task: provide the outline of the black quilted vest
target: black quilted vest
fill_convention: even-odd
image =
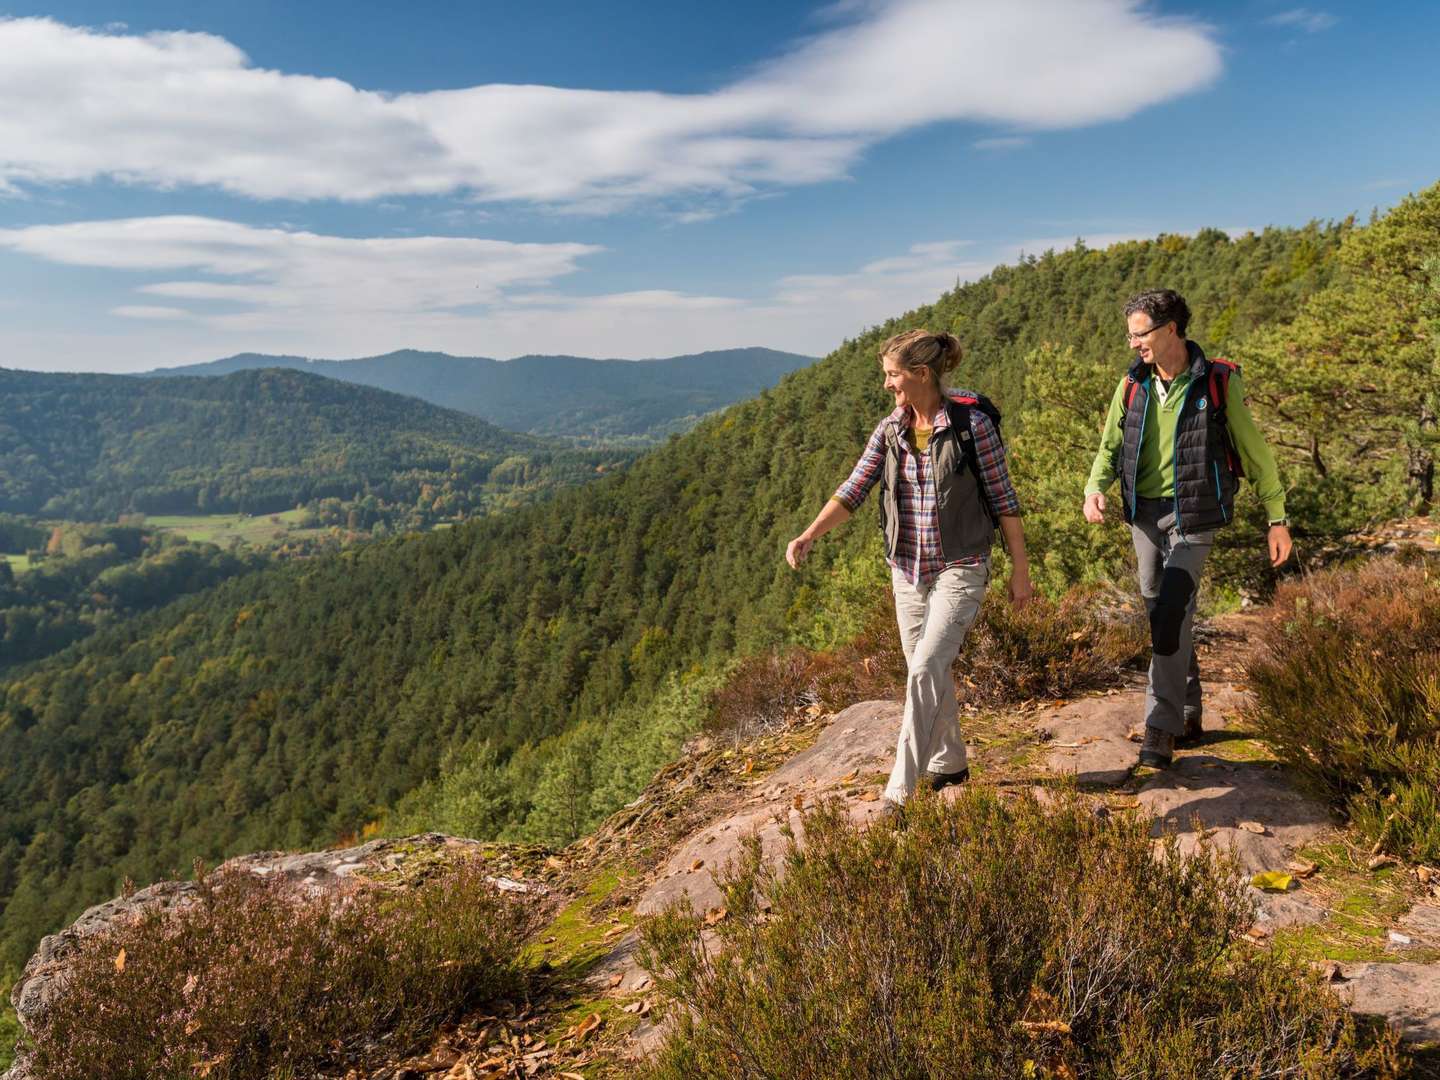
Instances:
[[[934,432],[928,445],[936,500],[942,556],[947,562],[970,556],[988,554],[994,542],[995,524],[964,444],[973,438],[967,407],[947,401],[948,427]],[[886,428],[886,455],[880,482],[880,521],[887,559],[894,559],[900,532],[899,494],[901,427],[890,423]]]
[[[1238,481],[1229,464],[1223,402],[1218,409],[1209,399],[1209,375],[1211,363],[1197,344],[1187,340],[1190,363],[1190,380],[1177,421],[1175,438],[1174,475],[1176,526],[1181,533],[1215,529],[1227,524],[1233,515],[1233,503]],[[1131,522],[1135,515],[1138,461],[1152,388],[1153,366],[1136,359],[1125,378],[1135,387],[1123,419],[1124,437],[1118,462],[1124,519]]]

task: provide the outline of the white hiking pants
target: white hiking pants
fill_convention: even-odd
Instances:
[[[966,768],[967,753],[959,725],[957,701],[951,667],[979,612],[989,580],[989,560],[980,564],[946,569],[928,585],[912,586],[898,570],[891,571],[901,641],[908,667],[904,714],[896,750],[896,759],[884,795],[891,802],[901,803],[912,794],[924,772],[947,774]]]

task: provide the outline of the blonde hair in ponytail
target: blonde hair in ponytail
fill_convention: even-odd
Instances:
[[[958,339],[951,333],[933,334],[926,330],[916,329],[892,336],[880,348],[879,359],[882,364],[888,359],[893,359],[908,371],[916,371],[922,368],[929,370],[937,388],[943,387],[942,377],[956,368],[962,357],[962,348]]]

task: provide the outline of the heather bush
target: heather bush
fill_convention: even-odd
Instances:
[[[290,887],[240,872],[201,878],[197,901],[176,913],[151,912],[81,943],[63,989],[33,1032],[32,1068],[37,1080],[150,1080],[202,1076],[223,1080],[299,1075],[365,1058],[376,1042],[403,1052],[467,1006],[520,993],[524,988],[518,953],[531,928],[531,915],[488,883],[480,863],[466,861],[402,892],[364,886],[342,899],[300,896]]]
[[[1142,815],[1099,817],[1071,790],[1041,802],[1025,792],[1009,800],[992,789],[976,788],[952,803],[924,794],[909,804],[906,827],[858,829],[836,803],[807,815],[803,850],[792,844],[781,865],[769,867],[755,842],[724,878],[727,913],[719,922],[678,906],[652,919],[643,930],[642,959],[662,989],[681,1005],[678,1023],[650,1070],[652,1080],[679,1078],[990,1077],[1392,1077],[1401,1074],[1395,1035],[1360,1025],[1314,974],[1236,940],[1254,918],[1254,908],[1230,858],[1208,849],[1183,857],[1172,839],[1157,846]]]
[[[1247,679],[1255,694],[1249,720],[1274,751],[1370,838],[1389,850],[1417,860],[1440,860],[1440,579],[1432,567],[1379,558],[1358,566],[1325,571],[1285,585],[1278,591],[1247,667]]]
[[[1107,607],[1103,586],[1072,587],[1055,601],[1041,595],[1021,610],[1012,607],[1002,587],[992,586],[983,606],[981,616],[957,658],[955,670],[966,698],[978,704],[996,705],[1036,698],[1061,698],[1114,683],[1121,669],[1139,664],[1148,647],[1148,626],[1138,618],[1117,618]]]

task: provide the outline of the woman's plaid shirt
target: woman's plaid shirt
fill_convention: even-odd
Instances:
[[[890,562],[912,585],[926,585],[948,567],[976,564],[987,557],[980,555],[945,561],[941,551],[932,458],[929,452],[917,453],[906,438],[897,439],[900,449],[898,502],[900,527],[896,550]],[[1009,475],[1003,443],[993,422],[978,408],[970,408],[969,417],[980,474],[980,487],[995,516],[1019,514],[1019,502]],[[852,473],[832,496],[853,513],[882,475],[884,467],[887,425],[898,425],[902,433],[914,425],[913,412],[908,407],[896,409],[876,427]],[[948,411],[942,406],[933,417],[932,447],[938,432],[950,427]]]

